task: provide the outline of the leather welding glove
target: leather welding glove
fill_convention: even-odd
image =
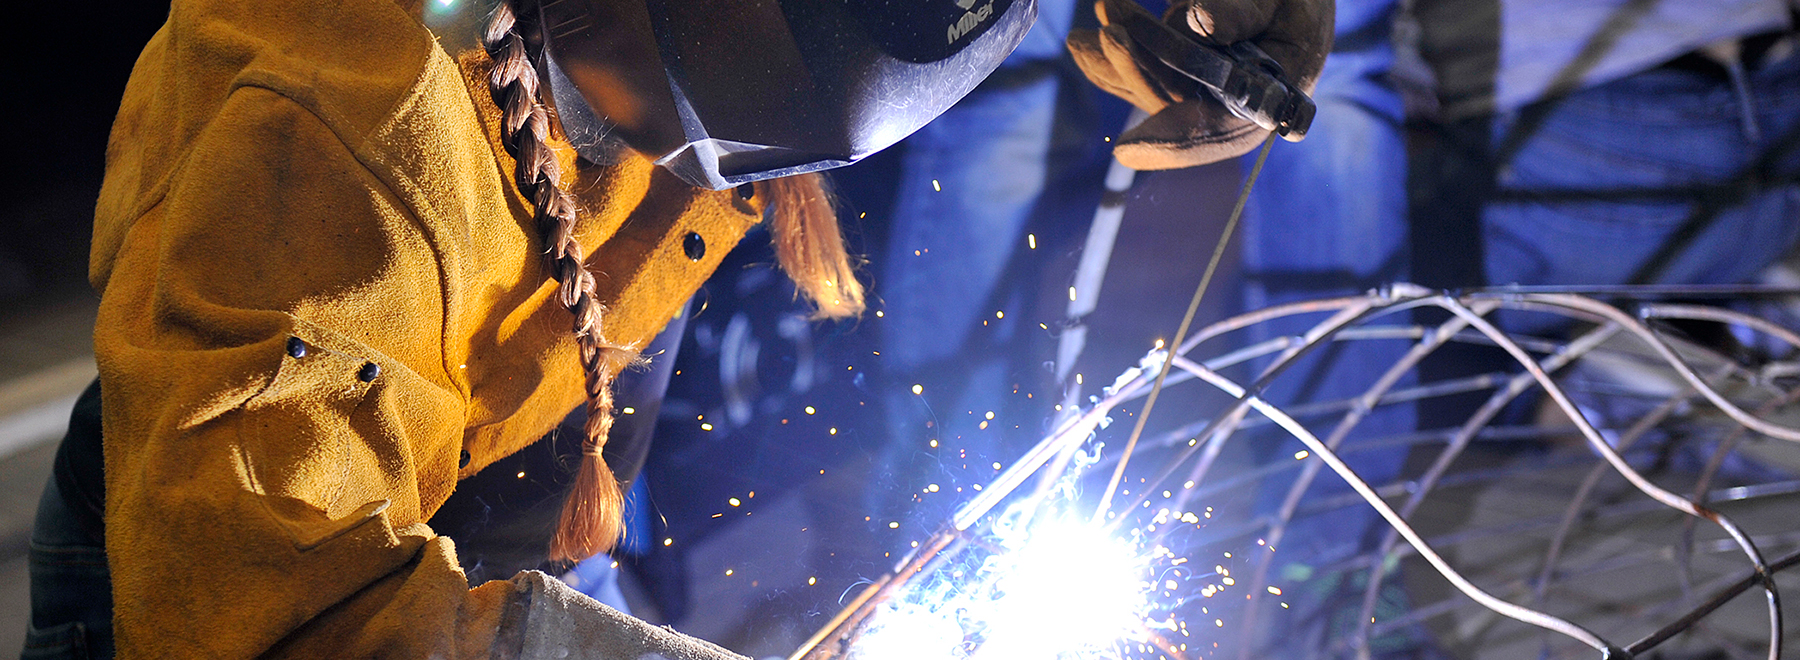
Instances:
[[[654,658],[670,660],[750,660],[714,644],[636,619],[574,590],[558,580],[538,571],[524,571],[512,578],[514,593],[503,619],[492,657],[525,660],[644,660]]]
[[[1116,138],[1114,154],[1122,164],[1140,170],[1169,169],[1206,164],[1242,155],[1257,146],[1268,132],[1234,115],[1210,94],[1200,90],[1197,98],[1188,98],[1172,90],[1192,87],[1175,84],[1181,77],[1129,38],[1122,26],[1114,25],[1124,12],[1149,13],[1133,0],[1097,0],[1096,12],[1102,26],[1099,30],[1073,29],[1066,42],[1077,64],[1088,78],[1106,91],[1124,99],[1148,113],[1150,118]],[[1221,45],[1248,39],[1283,66],[1289,81],[1311,95],[1333,40],[1335,0],[1174,0],[1163,21],[1181,31],[1201,35]]]

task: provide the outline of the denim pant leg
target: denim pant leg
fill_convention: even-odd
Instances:
[[[1495,121],[1496,144],[1518,143],[1516,155],[1498,169],[1499,198],[1482,213],[1490,284],[1589,285],[1637,283],[1725,284],[1750,282],[1760,271],[1786,254],[1800,237],[1800,189],[1793,180],[1800,167],[1800,57],[1791,56],[1751,74],[1748,96],[1760,129],[1760,140],[1752,141],[1742,120],[1742,100],[1724,78],[1669,68],[1656,69],[1582,91],[1520,114],[1539,113],[1530,123],[1509,115]]]
[[[29,550],[28,562],[30,575],[32,616],[21,660],[68,660],[92,658],[109,658],[113,656],[111,583],[103,540],[96,538],[78,524],[55,479],[48,481],[40,501]]]

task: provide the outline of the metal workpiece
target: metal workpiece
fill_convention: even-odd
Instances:
[[[1086,533],[1130,542],[1139,552],[1145,589],[1116,638],[1066,658],[1368,658],[1394,648],[1396,637],[1471,657],[1634,658],[1664,649],[1780,659],[1787,618],[1780,595],[1794,580],[1782,572],[1800,562],[1800,524],[1791,513],[1800,484],[1800,336],[1782,324],[1729,308],[1684,304],[1678,291],[1617,289],[1590,296],[1552,290],[1445,292],[1398,284],[1362,295],[1280,305],[1202,326],[1178,345],[1153,349],[977,494],[943,529],[858,595],[793,658],[889,658],[894,637],[884,627],[920,628],[917,618],[935,612],[962,641],[944,657],[979,657],[1004,634],[979,609],[1021,588],[995,573],[1023,566],[1019,531],[1103,499],[1109,503]],[[1306,377],[1309,356],[1377,348],[1394,357],[1355,397],[1276,404],[1284,381]],[[1333,519],[1376,520],[1387,530],[1346,555],[1306,556],[1283,545]],[[1392,406],[1469,411],[1459,424],[1407,433],[1361,434],[1358,426]],[[1511,362],[1509,368],[1434,379],[1419,370],[1451,347],[1475,347]],[[1165,404],[1129,457],[1119,450],[1127,419],[1139,415],[1164,364]],[[1355,469],[1361,457],[1395,447],[1412,453],[1398,477],[1371,483]],[[1299,319],[1311,324],[1306,331],[1248,343],[1245,331]],[[1730,345],[1700,341],[1682,330],[1696,323],[1724,324]],[[1523,314],[1566,329],[1540,337],[1506,329]],[[1283,441],[1302,447],[1292,456],[1247,463],[1245,458]],[[1256,491],[1287,493],[1278,506],[1258,508],[1243,503]],[[1117,493],[1101,493],[1114,466],[1132,464]],[[1097,565],[1070,564],[1060,579],[1077,581]],[[1330,597],[1317,596],[1319,584],[1337,584]],[[1279,630],[1310,630],[1323,636],[1283,635]]]

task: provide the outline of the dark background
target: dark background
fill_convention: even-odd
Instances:
[[[168,3],[151,0],[134,2],[74,3],[20,3],[26,7],[10,11],[14,32],[7,41],[12,61],[0,67],[0,88],[5,89],[4,118],[7,173],[0,181],[0,319],[75,296],[93,296],[85,283],[93,207],[101,181],[107,137],[125,83],[138,53],[167,17]]]

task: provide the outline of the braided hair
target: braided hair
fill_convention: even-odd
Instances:
[[[581,463],[549,550],[552,561],[576,561],[609,548],[621,531],[622,489],[600,455],[613,421],[610,376],[635,358],[635,351],[610,344],[602,334],[601,316],[604,310],[597,297],[594,276],[581,261],[585,252],[574,234],[577,204],[563,185],[563,173],[549,142],[551,130],[550,114],[541,100],[541,84],[533,60],[537,46],[522,36],[536,31],[519,29],[520,17],[510,0],[499,3],[482,37],[482,44],[493,63],[488,80],[489,90],[501,111],[500,132],[502,144],[515,161],[514,182],[532,204],[535,225],[546,243],[546,266],[559,284],[556,299],[570,311],[584,373],[587,400]]]
[[[587,400],[581,463],[561,513],[558,530],[549,547],[550,560],[574,562],[610,549],[621,534],[622,494],[620,485],[601,457],[612,422],[611,375],[638,358],[635,350],[609,343],[602,334],[601,317],[605,311],[597,296],[594,276],[582,263],[583,249],[575,236],[578,204],[564,186],[564,174],[551,146],[552,124],[535,63],[542,51],[541,33],[535,29],[536,14],[516,5],[529,0],[502,0],[496,7],[480,40],[493,65],[488,78],[489,93],[501,111],[500,136],[505,150],[515,159],[514,182],[532,204],[535,225],[546,245],[546,266],[559,284],[556,299],[571,312],[584,375]],[[778,261],[800,291],[817,305],[819,319],[855,316],[863,310],[863,291],[845,250],[832,201],[821,176],[810,174],[757,183],[755,188],[774,208],[772,228]]]

